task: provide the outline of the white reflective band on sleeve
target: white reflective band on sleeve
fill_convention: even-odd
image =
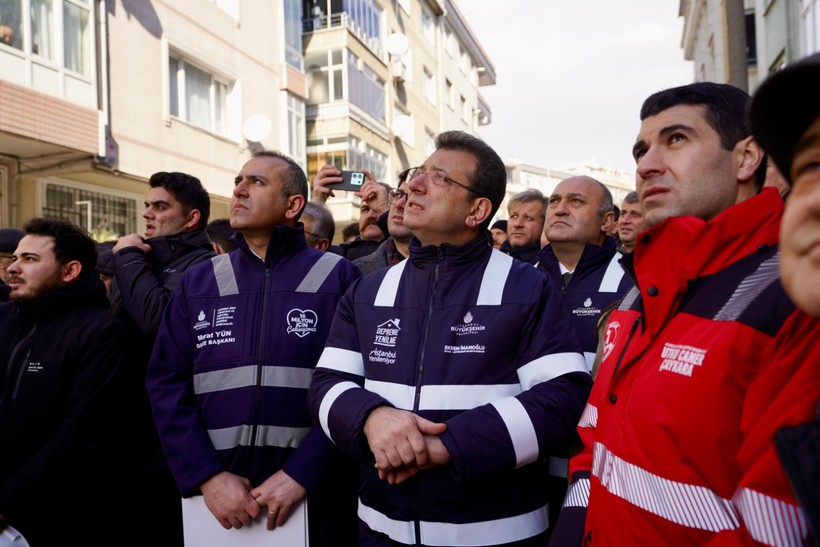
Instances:
[[[577,427],[586,428],[593,428],[597,427],[598,412],[596,406],[587,403],[582,414]]]
[[[315,368],[324,368],[332,370],[356,375],[362,377],[364,376],[364,366],[362,357],[359,352],[333,347],[325,347]]]
[[[380,286],[374,302],[374,306],[387,307],[394,307],[399,284],[402,274],[408,262],[406,259],[388,269],[384,277]]]
[[[595,443],[594,447],[592,472],[601,482],[602,486],[612,494],[664,519],[693,528],[715,532],[739,528],[739,517],[731,501],[721,497],[706,487],[669,480],[645,470],[618,457],[610,452],[601,443]]]
[[[479,305],[501,305],[502,298],[508,275],[514,260],[511,256],[493,249],[484,273],[476,304]]]
[[[590,489],[590,481],[587,477],[574,481],[569,487],[562,507],[581,507],[586,508],[588,505]]]
[[[582,355],[578,353],[567,352],[547,355],[538,358],[520,367],[517,373],[523,390],[527,390],[540,383],[548,381],[569,373],[576,372],[590,373]]]
[[[378,381],[366,379],[364,386],[365,389],[382,397],[391,403],[394,407],[404,410],[412,411],[414,405],[415,387],[397,383]]]
[[[320,405],[319,412],[319,419],[320,425],[328,438],[333,440],[328,424],[328,418],[331,407],[341,394],[351,389],[359,388],[359,386],[353,382],[345,381],[334,385],[324,396]]]
[[[739,488],[733,497],[733,501],[738,510],[749,533],[755,540],[767,545],[778,546],[798,546],[803,545],[808,536],[808,522],[802,509],[795,505],[765,495],[757,491],[745,488]]]
[[[587,366],[587,371],[592,371],[596,354],[597,353],[589,352],[584,352],[583,354],[585,362]]]
[[[514,448],[516,459],[516,467],[520,467],[536,460],[539,456],[538,439],[532,422],[524,407],[519,400],[513,397],[509,397],[491,403],[499,413],[509,432]]]
[[[370,529],[387,535],[394,541],[407,545],[417,544],[460,547],[470,547],[511,543],[533,537],[545,531],[548,526],[547,509],[546,505],[531,512],[516,516],[486,521],[469,523],[458,523],[419,521],[420,536],[417,541],[415,533],[415,523],[411,521],[401,521],[390,518],[378,511],[365,505],[359,499],[358,516]]]
[[[468,410],[498,400],[520,394],[522,390],[520,384],[501,384],[497,385],[434,385],[422,386],[420,395],[419,410]]]
[[[625,273],[620,264],[621,254],[616,252],[612,258],[606,270],[599,288],[599,292],[613,293],[617,292],[620,283]]]

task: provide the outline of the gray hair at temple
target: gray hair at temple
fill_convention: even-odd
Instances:
[[[508,206],[508,212],[514,203],[527,203],[537,201],[541,203],[542,207],[540,212],[542,221],[545,220],[547,205],[548,207],[548,199],[540,190],[531,188],[515,194],[509,201]]]
[[[335,234],[335,222],[330,212],[326,207],[314,202],[308,201],[303,209],[302,216],[309,216],[313,221],[312,232],[316,237],[323,238],[327,238],[329,242],[332,242]]]

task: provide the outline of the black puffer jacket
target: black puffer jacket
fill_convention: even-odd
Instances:
[[[121,407],[124,332],[121,324],[105,310],[108,304],[103,284],[93,271],[69,284],[32,301],[11,302],[0,305],[0,463],[0,514],[26,535],[32,545],[53,545],[65,540],[67,531],[79,523],[88,522],[89,542],[105,534],[107,506],[111,506],[110,517],[116,504],[109,503],[114,465],[126,470],[128,466],[118,449],[121,432],[128,430],[127,409]]]

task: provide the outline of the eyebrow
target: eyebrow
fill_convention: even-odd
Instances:
[[[672,133],[679,132],[683,132],[692,135],[697,133],[693,127],[683,124],[675,124],[661,128],[658,132],[658,137],[665,137]],[[643,140],[638,140],[633,146],[632,153],[633,159],[640,150],[646,150],[647,146],[646,142]]]
[[[167,205],[170,206],[170,203],[164,200],[156,200],[154,201],[145,201],[144,204],[146,207],[153,206]]]
[[[579,197],[585,199],[586,199],[584,195],[580,193],[574,192],[568,192],[570,193],[561,194],[557,194],[555,193],[550,196],[550,199],[556,197],[563,197],[572,198]]]

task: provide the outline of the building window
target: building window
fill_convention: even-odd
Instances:
[[[435,19],[425,8],[422,12],[422,32],[425,38],[430,45],[435,45],[436,32]]]
[[[315,52],[305,57],[305,61],[309,82],[310,104],[321,104],[344,99],[344,90],[343,79],[344,75],[343,50],[338,49]]]
[[[349,169],[366,170],[372,173],[377,180],[383,180],[387,172],[387,156],[355,137],[351,137],[349,145],[347,163]]]
[[[445,30],[445,49],[450,57],[454,57],[457,50],[457,46],[455,37],[452,31],[448,27]]]
[[[141,198],[109,191],[98,191],[92,187],[65,182],[57,182],[45,180],[42,188],[43,196],[42,217],[67,220],[85,228],[90,228],[91,234],[97,241],[116,239],[124,235],[139,232],[138,221],[138,208]]]
[[[299,163],[305,169],[304,160],[306,152],[305,147],[305,110],[304,103],[299,97],[287,92],[287,113],[288,133],[289,153],[293,159]]]
[[[214,4],[234,19],[239,20],[239,0],[208,0]]]
[[[460,96],[460,104],[462,116],[463,121],[469,122],[470,116],[469,108],[466,100],[464,96]]]
[[[386,117],[385,100],[385,82],[365,63],[352,52],[348,50],[348,72],[349,100],[379,121],[384,122]]]
[[[450,109],[455,110],[455,90],[452,83],[449,79],[445,79],[445,89],[447,104]]]
[[[429,128],[425,128],[425,139],[424,144],[426,157],[430,156],[436,151],[435,140],[435,134]]]
[[[436,98],[436,88],[435,77],[425,66],[424,71],[424,94],[427,99],[430,103],[434,105],[437,103]]]
[[[169,111],[171,115],[210,132],[221,135],[226,135],[226,103],[228,91],[227,83],[206,71],[177,56],[170,56],[169,61],[169,96],[170,100]]]
[[[807,56],[820,51],[820,0],[801,0],[801,21],[800,19],[802,48],[801,56]]]
[[[89,75],[91,42],[89,27],[90,8],[88,0],[0,0],[0,44],[24,51],[24,46],[29,48],[25,52],[56,63],[69,70],[85,75]],[[27,29],[22,15],[29,12]],[[28,47],[25,39],[26,29],[30,39]]]
[[[303,67],[302,58],[302,25],[301,4],[301,0],[284,0],[283,4],[284,12],[285,58],[288,64],[301,71]]]

